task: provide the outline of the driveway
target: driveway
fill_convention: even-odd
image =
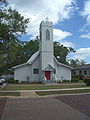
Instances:
[[[5,108],[3,113],[2,118],[1,120],[90,120],[90,116],[89,116],[90,114],[85,114],[87,113],[83,112],[80,110],[74,107],[70,104],[67,101],[67,103],[62,99],[67,99],[66,96],[58,96],[56,97],[50,97],[34,98],[8,98],[7,102],[6,103]],[[79,101],[81,104],[82,99],[81,101]],[[71,97],[74,98],[74,97],[75,96]],[[70,97],[68,100],[69,101]],[[90,108],[90,103],[89,106]],[[86,107],[85,109],[87,109]]]

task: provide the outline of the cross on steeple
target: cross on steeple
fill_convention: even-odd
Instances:
[[[49,18],[47,17],[45,18],[48,23],[49,19]]]

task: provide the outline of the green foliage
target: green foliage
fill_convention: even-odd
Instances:
[[[8,79],[8,83],[19,83],[19,80]]]
[[[0,92],[0,96],[20,96],[20,92]]]
[[[3,54],[0,58],[1,59],[0,62],[0,68],[2,69],[2,73],[6,71],[16,65],[24,63],[36,52],[39,50],[39,40],[37,36],[35,39],[36,40],[32,40],[28,42],[22,41],[17,41],[19,42],[12,41],[11,44],[10,43],[6,52],[4,53],[8,54],[3,57]],[[69,50],[68,49],[67,47],[61,46],[60,45],[58,42],[55,42],[53,43],[57,45],[55,46],[54,47],[54,54],[58,61],[63,63],[66,64],[67,64],[67,62],[66,58],[70,51],[65,54],[64,50],[65,51]],[[59,55],[59,59],[58,57]]]
[[[73,78],[72,77],[71,82],[79,82],[79,78]]]
[[[81,74],[76,74],[71,76],[73,77],[71,78],[78,78],[79,80],[83,80],[85,76]]]
[[[21,84],[29,84],[31,82],[27,81],[21,81]]]
[[[35,93],[40,96],[51,95],[64,94],[69,94],[82,93],[90,93],[90,89],[81,89],[77,90],[69,90],[55,91],[39,91]]]
[[[39,39],[37,36],[35,40],[32,40],[28,42],[23,42],[18,40],[21,35],[26,33],[27,23],[28,25],[29,19],[25,19],[17,10],[12,10],[9,6],[8,8],[8,4],[6,0],[0,0],[0,73],[7,74],[9,69],[10,69],[14,66],[18,65],[19,64],[25,63],[37,50],[38,52],[39,46]],[[54,54],[57,60],[62,63],[67,64],[68,64],[67,59],[67,55],[71,52],[75,52],[73,48],[69,48],[65,47],[58,42],[54,42]]]
[[[0,0],[1,3],[7,4],[7,1],[5,0]]]
[[[70,62],[70,66],[75,67],[79,65],[85,65],[87,63],[83,60],[81,60],[75,59],[77,60],[71,59]]]
[[[62,45],[61,46],[59,42],[54,42],[54,55],[59,62],[66,64],[68,64],[67,59],[67,55],[71,52],[75,52],[75,50],[74,49],[70,47],[68,48]]]
[[[64,80],[61,82],[66,83],[70,83],[70,80]]]
[[[21,81],[21,84],[42,84],[42,82],[35,82],[25,81]]]
[[[27,23],[28,25],[29,19],[25,19],[17,10],[12,10],[9,6],[8,8],[8,4],[6,0],[0,0],[0,72],[3,73],[7,73],[8,69],[15,65],[16,65],[16,55],[18,51],[20,45],[21,48],[21,44],[19,40],[18,39],[21,35],[26,33]]]
[[[64,80],[61,82],[62,81],[57,81],[57,83],[70,83],[70,80]]]
[[[25,32],[27,27],[27,25],[28,21],[29,23],[29,19],[24,19],[23,15],[22,17],[21,15],[18,11],[14,10],[12,10],[9,6],[9,9],[6,5],[4,8],[2,4],[0,6],[1,6],[0,9],[0,42],[4,44],[4,42],[6,46],[6,42],[7,43],[13,40],[17,40],[17,37],[21,36],[22,34],[27,33]],[[1,4],[1,0],[0,2]]]
[[[44,84],[40,81],[38,82],[30,82],[30,84]]]

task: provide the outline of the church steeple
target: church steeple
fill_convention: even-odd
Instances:
[[[42,21],[40,25],[40,54],[41,62],[42,70],[44,70],[49,64],[53,66],[53,25],[51,21],[50,23],[48,19],[45,20],[47,21]]]

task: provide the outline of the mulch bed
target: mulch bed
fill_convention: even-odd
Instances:
[[[7,101],[7,98],[0,98],[0,120],[1,120],[1,117],[3,113],[6,101]]]
[[[69,105],[81,112],[85,114],[90,117],[90,94],[86,95],[72,95],[62,96],[58,96],[55,98],[63,102],[64,103]]]

